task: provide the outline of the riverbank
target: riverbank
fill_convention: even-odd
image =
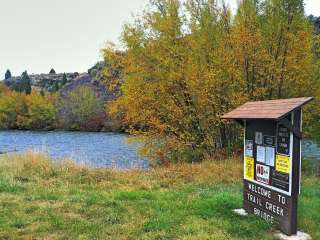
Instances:
[[[77,166],[71,162],[67,162],[55,165],[44,155],[29,152],[24,155],[1,156],[0,167],[0,239],[161,239],[272,239],[273,227],[254,217],[242,218],[232,213],[232,209],[241,207],[242,202],[241,185],[241,160],[233,159],[222,161],[208,161],[195,165],[188,164],[142,171],[134,170],[120,172],[109,170],[95,170]],[[303,176],[302,193],[299,204],[299,228],[311,234],[314,240],[320,238],[320,218],[318,214],[320,209],[320,197],[319,178]]]

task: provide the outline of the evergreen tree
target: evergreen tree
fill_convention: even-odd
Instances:
[[[57,81],[55,81],[50,90],[52,92],[57,92],[60,88],[59,82]]]
[[[65,73],[64,72],[62,81],[61,86],[64,86],[67,82],[67,77]]]
[[[51,69],[49,73],[50,74],[56,74],[55,70],[52,68]]]
[[[10,79],[12,77],[11,73],[9,69],[8,68],[5,74],[5,80]]]
[[[21,76],[21,79],[17,82],[14,85],[13,83],[12,89],[18,92],[25,92],[26,94],[30,94],[32,89],[31,88],[31,80],[29,76],[28,75],[27,71],[24,71]]]
[[[32,89],[31,88],[31,80],[27,72],[28,71],[26,71],[22,73],[22,77],[21,82],[23,87],[23,91],[27,94],[30,94]]]

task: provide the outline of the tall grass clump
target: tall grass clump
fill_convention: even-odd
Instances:
[[[101,185],[109,185],[112,181],[112,185],[116,187],[125,186],[126,188],[139,186],[147,189],[164,186],[170,187],[182,185],[188,183],[204,184],[217,182],[230,183],[237,182],[241,175],[241,160],[237,158],[222,160],[207,160],[200,163],[189,164],[185,163],[175,164],[170,165],[166,168],[160,167],[155,167],[148,170],[130,169],[132,170],[102,169],[98,169],[83,165],[77,165],[70,160],[53,161],[46,153],[40,153],[29,151],[23,154],[12,154],[2,155],[0,163],[0,172],[1,176],[10,176],[11,178],[26,182],[33,181],[37,182],[46,181],[66,181],[71,183],[80,184],[89,183]]]

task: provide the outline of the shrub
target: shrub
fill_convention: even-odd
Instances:
[[[105,120],[104,107],[103,101],[97,95],[91,87],[85,86],[78,86],[63,97],[61,96],[58,103],[59,109],[59,116],[61,124],[65,129],[76,130],[98,130],[102,127]]]
[[[4,129],[15,128],[17,127],[17,121],[19,114],[21,114],[26,111],[26,107],[24,103],[24,99],[26,95],[18,93],[9,91],[7,92],[2,92],[0,96],[0,129]]]
[[[54,103],[56,98],[52,95],[43,95],[38,92],[32,92],[31,94],[26,96],[25,99],[26,110],[25,114],[19,115],[18,118],[18,127],[24,129],[49,129],[53,128],[56,120],[56,109]]]

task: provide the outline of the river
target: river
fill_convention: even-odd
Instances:
[[[148,168],[149,162],[147,159],[139,157],[136,152],[139,144],[128,144],[129,135],[117,133],[89,132],[73,132],[57,131],[47,132],[25,131],[0,131],[0,152],[16,152],[20,153],[28,150],[32,150],[40,152],[47,152],[54,160],[67,159],[71,159],[80,164],[84,164],[93,167],[111,167],[123,169],[134,168]],[[316,161],[320,160],[320,144],[310,140],[304,140],[302,146],[302,157],[312,161]]]
[[[0,152],[4,153],[9,152],[15,152],[19,153],[31,150],[38,152],[47,152],[54,160],[69,159],[73,159],[76,163],[88,165],[92,167],[102,167],[126,169],[131,168],[148,168],[149,164],[148,160],[140,157],[136,152],[138,145],[133,143],[128,144],[127,141],[130,137],[126,134],[97,132],[77,132],[55,131],[46,132],[38,131],[20,131],[0,131]]]

